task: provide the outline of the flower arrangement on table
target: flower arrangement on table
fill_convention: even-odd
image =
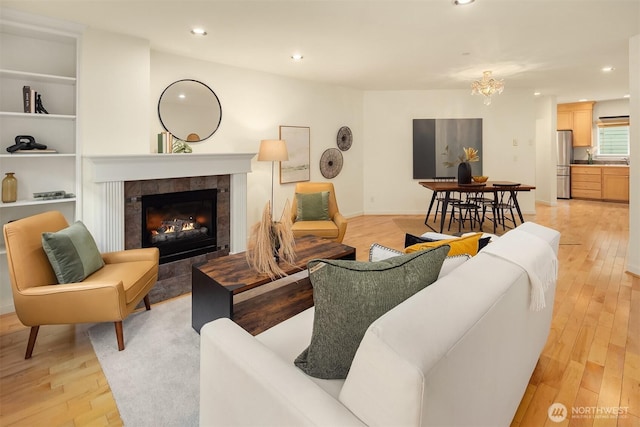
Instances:
[[[451,167],[461,164],[459,163],[472,162],[477,162],[481,159],[478,155],[478,150],[472,147],[463,147],[463,154],[458,157],[457,161],[453,162],[446,161],[442,163],[447,167]],[[441,154],[447,156],[449,149],[448,145],[445,148],[445,152]]]
[[[590,147],[586,149],[586,151],[588,158],[588,164],[592,164],[593,162],[593,154],[595,154],[597,150],[597,147]]]

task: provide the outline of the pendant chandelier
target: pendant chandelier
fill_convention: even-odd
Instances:
[[[491,98],[494,93],[501,94],[504,88],[504,84],[502,79],[499,80],[492,77],[492,71],[484,71],[481,80],[476,80],[471,84],[472,90],[472,94],[480,94],[484,96],[484,105],[491,105]]]

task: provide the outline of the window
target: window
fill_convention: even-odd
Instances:
[[[630,152],[629,143],[629,127],[628,122],[608,123],[598,122],[598,148],[597,155],[599,156],[616,157],[624,157],[629,156]]]

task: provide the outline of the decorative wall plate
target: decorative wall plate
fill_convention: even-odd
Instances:
[[[336,177],[340,172],[342,168],[343,164],[343,157],[341,151],[335,148],[331,148],[324,151],[321,157],[320,162],[320,169],[322,174],[325,178],[330,179]]]
[[[337,136],[337,144],[338,148],[342,151],[347,151],[351,147],[353,138],[352,133],[349,127],[344,126],[339,129]]]

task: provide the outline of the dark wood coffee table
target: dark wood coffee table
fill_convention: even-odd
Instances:
[[[233,296],[241,293],[273,282],[268,276],[259,274],[247,264],[246,253],[242,253],[216,258],[205,263],[192,267],[192,326],[198,333],[204,324],[221,317],[230,318],[251,333],[256,334],[314,305],[312,288],[307,274],[283,286],[238,303],[234,305]],[[296,262],[292,267],[281,260],[281,266],[286,273],[290,275],[307,270],[307,263],[313,259],[337,259],[356,260],[356,250],[352,247],[314,236],[306,236],[296,240]]]

